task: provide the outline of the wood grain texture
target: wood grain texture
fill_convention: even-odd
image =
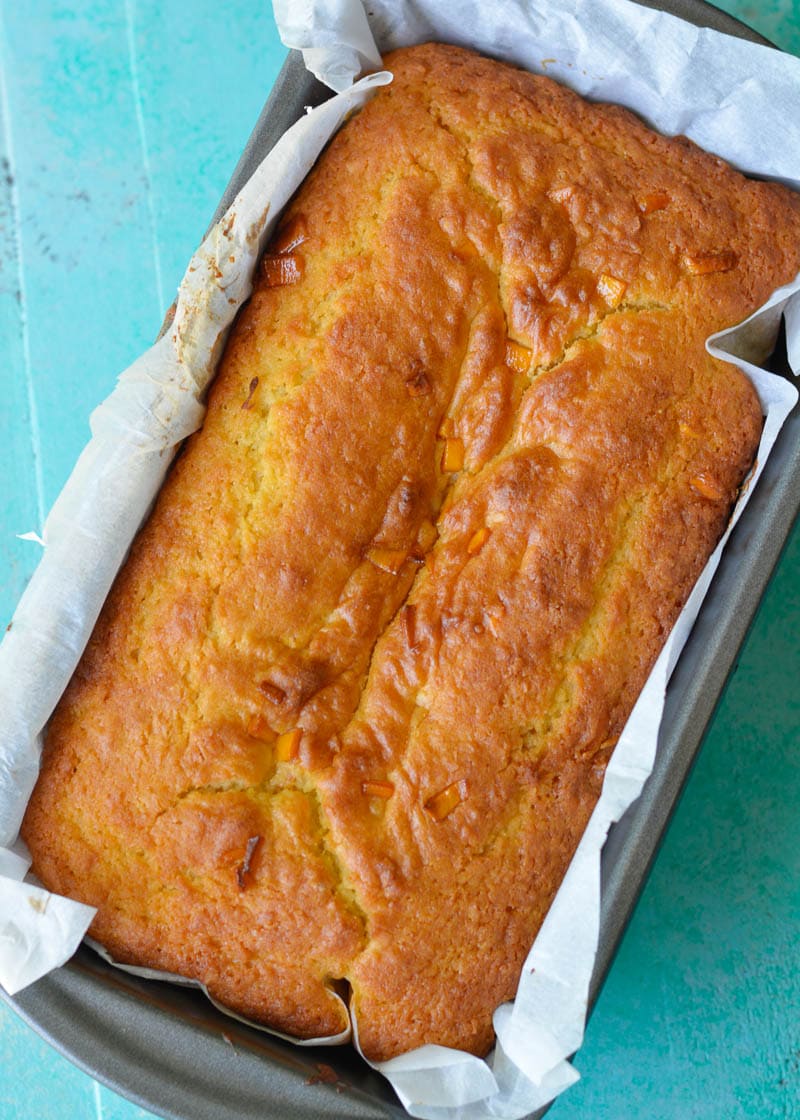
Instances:
[[[36,561],[36,545],[16,541],[12,534],[39,527],[31,399],[38,410],[43,505],[49,507],[88,434],[87,416],[121,369],[156,332],[161,312],[155,277],[153,234],[155,229],[166,303],[214,207],[284,56],[266,7],[232,0],[228,3],[129,0],[150,168],[152,209],[145,198],[140,137],[131,88],[126,6],[106,0],[25,5],[6,0],[0,5],[0,63],[5,79],[7,113],[0,138],[6,157],[11,129],[20,235],[10,236],[12,196],[5,175],[0,176],[0,315],[3,439],[0,443],[0,613],[7,619]],[[800,1052],[797,930],[800,926],[800,849],[797,845],[800,587],[800,531],[796,528],[770,587],[596,1010],[577,1064],[584,1079],[552,1107],[553,1120],[650,1117],[660,1120],[778,1120],[800,1116]],[[0,1004],[0,1118],[140,1120],[148,1115],[78,1072]],[[720,0],[720,5],[787,49],[800,54],[800,10],[795,0]],[[91,328],[103,308],[112,309],[117,327],[98,347]],[[197,67],[198,52],[213,47],[215,64]],[[32,383],[25,374],[25,323],[31,355]],[[26,314],[16,294],[21,274],[26,286]],[[93,257],[84,251],[88,239],[100,241]],[[771,712],[766,728],[758,717],[764,707]]]

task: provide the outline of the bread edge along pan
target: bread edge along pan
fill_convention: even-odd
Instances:
[[[377,1120],[407,1116],[387,1082],[367,1066],[351,1047],[301,1048],[252,1029],[217,1011],[199,991],[134,977],[109,966],[84,946],[70,962],[12,998],[0,995],[42,1037],[91,1076],[141,1106],[169,1120]],[[735,530],[670,683],[655,767],[641,796],[610,833],[602,858],[603,891],[599,948],[590,991],[590,1007],[597,997],[734,662],[800,506],[800,411],[796,407],[782,430],[748,506]],[[306,71],[299,52],[290,52],[219,205],[215,222],[278,138],[310,107],[331,94]],[[702,0],[639,1],[697,24],[770,46],[760,35]],[[789,373],[778,358],[775,371]]]

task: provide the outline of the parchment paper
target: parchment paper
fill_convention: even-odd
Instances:
[[[88,924],[87,908],[40,894],[20,881],[28,862],[14,840],[37,770],[40,732],[78,659],[115,572],[163,477],[175,444],[201,422],[200,400],[231,318],[249,292],[249,272],[272,221],[343,116],[388,77],[378,74],[307,117],[279,143],[193,259],[181,289],[174,329],[122,376],[118,389],[93,416],[93,437],[45,525],[45,554],[0,649],[0,693],[8,729],[0,745],[0,846],[0,934],[0,983],[13,992],[70,955]],[[590,97],[627,104],[663,132],[683,132],[744,170],[800,187],[800,61],[619,0],[465,2],[370,0],[368,24],[359,0],[276,0],[276,12],[286,45],[301,47],[314,72],[340,91],[363,70],[380,65],[370,27],[381,50],[433,38],[461,44],[555,77]],[[718,561],[722,541],[701,577],[634,710],[610,762],[603,793],[566,877],[524,968],[517,999],[496,1011],[497,1047],[488,1062],[443,1047],[427,1046],[380,1065],[412,1115],[435,1120],[470,1120],[485,1116],[516,1120],[548,1101],[578,1077],[567,1059],[581,1044],[599,920],[600,854],[608,829],[637,795],[652,766],[668,679]],[[708,340],[713,353],[744,356],[737,362],[753,377],[767,417],[756,471],[736,510],[737,518],[797,393],[791,385],[748,364],[785,309],[793,369],[800,369],[800,282],[781,290],[747,325]]]

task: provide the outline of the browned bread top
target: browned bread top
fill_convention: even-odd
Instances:
[[[338,134],[288,209],[221,363],[203,429],[187,442],[113,589],[82,662],[50,725],[42,772],[23,829],[44,883],[99,908],[92,932],[118,958],[202,979],[215,997],[242,1013],[302,1037],[339,1032],[347,1020],[336,994],[350,986],[364,1052],[379,1059],[428,1041],[485,1052],[495,1006],[513,996],[521,966],[596,801],[607,759],[665,637],[721,532],[758,442],[762,415],[753,389],[740,371],[707,355],[706,336],[745,317],[800,269],[800,204],[786,189],[748,180],[685,140],[661,138],[620,107],[592,105],[554,83],[456,48],[426,44],[387,57],[396,79]]]

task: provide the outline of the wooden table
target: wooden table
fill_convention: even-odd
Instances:
[[[37,560],[38,546],[13,535],[38,529],[88,435],[87,417],[120,372],[152,339],[285,56],[266,3],[206,0],[0,0],[0,307],[2,432],[0,451],[0,619],[7,620]],[[800,530],[794,529],[589,1026],[587,1041],[576,1062],[583,1079],[554,1106],[552,1120],[777,1120],[800,1116],[800,735]],[[130,1120],[148,1115],[72,1067],[0,1003],[0,1120]],[[800,53],[800,7],[795,0],[726,0],[722,5],[788,50]]]

